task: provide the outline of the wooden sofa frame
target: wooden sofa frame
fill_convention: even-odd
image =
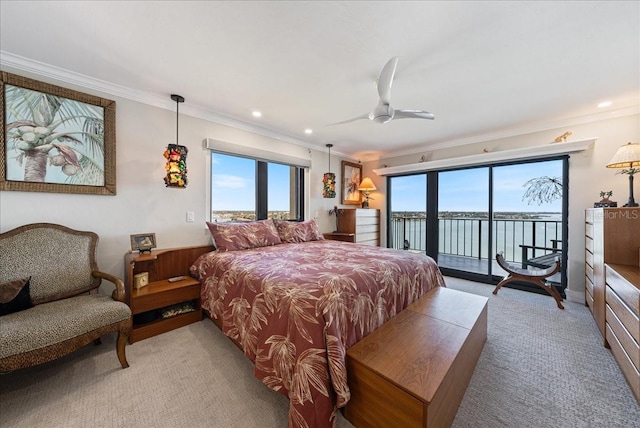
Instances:
[[[35,285],[36,291],[32,298],[33,308],[2,316],[0,320],[0,342],[7,347],[0,355],[0,373],[7,372],[47,362],[72,352],[90,343],[100,344],[100,337],[106,333],[118,332],[116,351],[120,363],[123,368],[130,366],[126,360],[125,347],[132,325],[131,311],[125,302],[125,288],[122,280],[98,269],[96,258],[98,235],[92,232],[77,231],[60,225],[47,223],[34,223],[0,234],[0,283],[18,278],[31,277],[32,293]],[[69,332],[62,332],[60,340],[52,344],[51,334],[47,334],[46,327],[39,328],[38,321],[44,318],[40,306],[55,305],[74,308],[73,325],[66,323],[69,315],[50,311],[58,306],[48,306],[47,317],[55,318],[59,314],[58,324],[68,328]],[[80,262],[72,261],[64,267],[65,250],[41,237],[67,239],[82,257]],[[116,286],[111,296],[98,296],[98,288],[104,278]],[[83,272],[69,281],[70,285],[65,285],[65,274],[75,271],[75,266],[80,264]],[[52,291],[46,288],[51,284],[64,284]],[[29,333],[36,327],[40,336],[35,338]],[[33,341],[26,349],[21,343],[28,340]],[[27,250],[37,246],[43,252]],[[90,331],[80,332],[87,325]],[[55,254],[47,260],[46,254]],[[79,277],[87,281],[78,281]]]

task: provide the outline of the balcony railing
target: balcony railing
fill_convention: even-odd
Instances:
[[[519,263],[523,262],[521,245],[527,245],[537,247],[555,247],[554,243],[562,240],[562,232],[561,221],[555,220],[533,219],[495,219],[492,224],[493,252],[503,251],[506,260]],[[489,225],[489,220],[485,218],[439,218],[438,222],[439,232],[438,253],[443,254],[489,260],[493,258],[494,254],[488,255]],[[426,218],[399,216],[392,216],[391,221],[391,248],[421,251],[426,251],[426,241],[427,237]],[[528,257],[534,257],[542,255],[548,251],[534,248]]]

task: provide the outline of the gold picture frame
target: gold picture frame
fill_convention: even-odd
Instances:
[[[0,79],[0,113],[2,124],[0,135],[0,190],[107,195],[116,195],[116,172],[115,101],[106,99],[5,72],[1,72]]]
[[[141,234],[130,235],[131,247],[131,251],[137,251],[141,252],[151,251],[151,249],[156,248],[156,238],[155,233],[147,233]]]
[[[362,165],[356,163],[345,161],[341,161],[342,169],[342,183],[341,190],[342,204],[351,205],[357,205],[361,204],[362,196],[358,188],[362,179]]]

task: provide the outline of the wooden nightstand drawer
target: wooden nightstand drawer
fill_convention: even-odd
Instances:
[[[589,237],[585,237],[585,247],[587,251],[593,254],[594,248],[594,243],[593,239]]]
[[[340,233],[334,232],[332,233],[325,233],[324,232],[323,237],[328,240],[333,240],[345,242],[349,242],[354,243],[355,241],[355,234],[353,233]]]

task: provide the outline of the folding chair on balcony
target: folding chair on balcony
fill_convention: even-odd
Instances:
[[[497,285],[493,292],[495,296],[502,286],[514,281],[521,281],[534,284],[547,292],[556,300],[558,308],[563,309],[562,298],[556,289],[551,285],[546,282],[546,279],[556,273],[560,271],[560,261],[559,257],[555,259],[555,264],[545,269],[539,269],[529,268],[527,269],[519,268],[510,264],[505,260],[502,251],[496,255],[496,260],[500,267],[508,273]]]

